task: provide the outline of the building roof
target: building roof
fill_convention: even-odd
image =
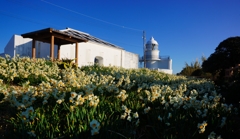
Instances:
[[[89,41],[94,42],[101,44],[102,44],[113,47],[121,49],[124,49],[120,47],[105,41],[91,35],[87,33],[76,30],[70,28],[66,28],[68,29],[60,30],[60,31],[66,34],[77,37],[82,38],[83,38]]]
[[[61,45],[74,43],[79,42],[85,42],[89,41],[85,38],[81,38],[83,37],[71,35],[55,29],[51,28],[47,28],[45,29],[44,29],[27,33],[20,35],[24,38],[31,38],[40,41],[44,42],[51,43],[51,37],[54,36],[54,44]]]
[[[51,38],[52,34],[55,38],[54,40],[54,44],[60,45],[76,43],[77,42],[85,42],[89,41],[105,45],[113,47],[120,49],[124,49],[120,47],[105,41],[98,38],[90,35],[91,34],[86,33],[76,30],[69,28],[62,30],[58,30],[51,28],[47,28],[45,29],[44,29],[27,33],[20,35],[24,38],[31,38],[40,41],[44,42],[51,43]]]

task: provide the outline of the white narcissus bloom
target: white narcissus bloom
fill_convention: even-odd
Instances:
[[[58,99],[56,102],[59,104],[60,104],[65,100],[63,99]]]
[[[74,101],[72,97],[70,97],[69,100],[69,102],[73,103]]]
[[[166,102],[164,98],[161,103],[163,106]]]
[[[221,136],[222,135],[215,137],[216,135],[216,133],[212,131],[209,135],[208,138],[209,139],[222,139]]]
[[[131,112],[131,109],[127,109],[129,108],[125,109],[125,114],[126,112],[129,116]]]
[[[168,126],[170,126],[170,123],[164,123]]]
[[[221,123],[220,127],[222,128],[226,123],[226,117],[222,117]]]
[[[28,111],[25,111],[21,113],[21,117],[24,121],[25,120],[29,118],[29,114]]]
[[[29,96],[28,95],[24,95],[22,98],[22,102],[25,103],[27,103],[29,99]]]
[[[34,111],[33,107],[32,106],[26,109],[28,110],[25,110],[29,113],[33,113]]]
[[[205,121],[202,122],[204,123],[199,123],[197,127],[199,128],[199,133],[203,133],[205,130],[206,125],[207,127],[207,122]]]
[[[97,128],[101,125],[100,124],[97,120],[93,119],[90,123],[90,127],[93,129]]]
[[[214,97],[213,96],[209,96],[209,99],[210,101],[214,99]]]
[[[208,139],[215,139],[216,133],[212,131],[208,136]]]
[[[122,114],[120,118],[123,119],[125,119],[127,115],[128,114],[124,112],[124,114]]]
[[[158,120],[162,121],[162,119],[160,115],[158,116]]]
[[[81,102],[79,103],[82,104],[85,102],[85,98],[80,95],[78,95],[77,101]]]
[[[91,135],[93,135],[91,136],[99,134],[99,130],[95,128],[94,127],[91,131]]]
[[[26,108],[24,104],[20,103],[17,102],[17,105],[18,109],[25,109]]]
[[[201,110],[197,110],[197,114],[200,115],[202,114]]]
[[[78,94],[75,92],[71,92],[71,98],[75,98]]]
[[[133,117],[136,118],[138,118],[139,117],[138,112],[134,112],[136,113],[133,113]]]
[[[94,102],[94,101],[91,96],[91,99],[88,100],[90,100],[89,105],[89,106],[93,106]]]
[[[165,108],[168,108],[169,107],[169,103],[167,101],[165,104]]]
[[[74,102],[75,106],[81,105],[80,104],[80,102],[76,101],[75,100],[75,104]]]
[[[48,102],[45,98],[43,102],[42,101],[43,105],[44,105],[48,103]]]
[[[94,95],[92,94],[87,94],[86,92],[86,94],[88,98],[88,100],[92,101],[91,100],[93,99]]]
[[[138,126],[140,122],[139,118],[138,120],[137,120],[135,125]]]
[[[131,122],[132,119],[130,115],[128,115],[127,120]]]
[[[64,86],[66,85],[62,82],[62,81],[61,79],[58,83],[58,85],[59,87]]]
[[[29,100],[32,102],[33,102],[37,99],[34,97],[33,97]]]
[[[36,137],[35,131],[29,131],[31,132],[26,132],[31,136]]]
[[[70,106],[70,110],[73,111],[74,111],[75,106]]]
[[[124,105],[121,106],[122,110],[126,110],[128,108]]]
[[[128,94],[123,94],[121,97],[121,101],[125,101],[128,96]]]
[[[151,108],[149,107],[147,108],[145,108],[144,111],[145,114],[149,112]]]
[[[170,113],[168,113],[168,118],[167,116],[168,119],[172,117],[172,114]]]

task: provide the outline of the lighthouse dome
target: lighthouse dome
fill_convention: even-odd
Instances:
[[[157,50],[158,48],[158,43],[152,36],[151,38],[146,44],[146,48],[148,49]]]
[[[158,45],[158,43],[152,36],[149,41],[148,40],[147,44],[153,44]]]

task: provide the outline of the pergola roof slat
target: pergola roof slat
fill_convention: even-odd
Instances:
[[[61,31],[50,28],[45,28],[47,29],[44,29],[28,33],[27,33],[20,35],[24,38],[31,38],[33,39],[32,46],[32,57],[35,58],[36,56],[36,48],[35,43],[36,41],[40,41],[50,43],[50,57],[53,62],[54,58],[54,46],[55,44],[58,45],[58,51],[57,58],[60,59],[60,46],[66,44],[70,44],[75,43],[75,48],[76,52],[75,57],[76,57],[75,61],[77,65],[78,63],[78,43],[81,42],[87,42],[88,40],[84,38],[82,38],[78,36],[73,36],[73,35],[62,32]]]
[[[44,29],[28,33],[27,33],[20,35],[24,38],[31,38],[36,40],[45,42],[50,43],[51,43],[51,36],[58,38],[54,40],[55,44],[59,45],[70,44],[78,42],[87,42],[88,40],[84,38],[82,38],[65,33],[51,28],[48,28]]]

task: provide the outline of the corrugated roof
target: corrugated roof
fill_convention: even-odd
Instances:
[[[113,47],[120,49],[124,49],[120,47],[105,41],[91,35],[87,33],[86,33],[76,30],[69,28],[62,30],[59,31],[62,32],[65,34],[69,34],[67,35],[79,38],[83,38],[89,41],[95,42],[101,44],[102,44]]]

